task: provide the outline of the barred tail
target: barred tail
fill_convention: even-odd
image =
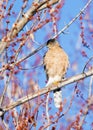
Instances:
[[[62,93],[61,89],[56,89],[58,90],[54,90],[54,103],[56,107],[56,108],[60,108],[62,105]]]

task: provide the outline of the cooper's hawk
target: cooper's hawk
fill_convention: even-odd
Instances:
[[[43,62],[44,64],[44,69],[45,69],[48,82],[47,82],[46,86],[48,86],[53,83],[56,83],[62,80],[63,77],[64,79],[64,76],[67,70],[69,63],[68,56],[63,49],[55,39],[50,39],[50,41],[49,39],[47,43],[48,49],[48,50],[44,56]],[[62,103],[62,98],[61,89],[58,89],[54,91],[54,102],[56,107],[59,108],[60,108],[60,107]]]

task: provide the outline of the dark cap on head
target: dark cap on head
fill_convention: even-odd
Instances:
[[[54,39],[50,39],[47,41],[47,45],[51,43],[55,43],[56,41],[55,37]]]

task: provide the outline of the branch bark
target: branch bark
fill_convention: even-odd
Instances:
[[[75,18],[72,19],[61,31],[59,31],[59,33],[57,34],[57,36],[56,35],[54,37],[51,38],[54,38],[60,35],[62,33],[74,22],[85,10],[93,0],[89,0],[83,8],[76,16]],[[16,65],[19,64],[20,62],[22,62],[32,56],[46,46],[46,43],[43,44],[40,46],[37,49],[30,53],[31,53],[24,57],[15,63],[12,63]],[[0,55],[4,50],[6,48],[7,45],[7,42],[0,42]],[[6,68],[1,68],[0,71],[4,71]],[[57,3],[58,0],[53,1],[55,2],[54,4]],[[12,66],[12,64],[10,66]],[[53,4],[53,3],[52,3]],[[6,65],[7,66],[7,65]]]
[[[77,16],[73,18],[63,29],[58,32],[58,34],[53,37],[51,37],[51,39],[54,38],[58,37],[61,33],[62,33],[75,21],[85,10],[93,0],[89,0],[79,13],[76,15]],[[25,60],[36,53],[44,47],[46,46],[46,43],[43,44],[31,53],[19,60],[16,64],[17,64]]]
[[[77,16],[73,18],[63,29],[58,32],[59,33],[52,38],[54,38],[58,37],[61,33],[65,33],[64,32],[72,23],[76,21],[76,20],[85,10],[93,0],[89,0],[79,13],[76,15]]]
[[[80,80],[84,80],[83,79],[88,77],[92,75],[93,75],[93,68],[91,69],[86,72],[76,75],[66,79],[65,80],[60,82],[57,87],[56,85],[55,87],[52,83],[50,86],[46,87],[45,87],[32,95],[33,94],[30,94],[19,99],[15,102],[9,105],[10,106],[4,106],[6,107],[2,108],[4,112],[5,110],[5,112],[9,111],[9,110],[14,108],[28,101],[29,100],[33,99],[44,94],[54,90],[58,88],[64,87],[69,84],[76,82]],[[0,114],[1,117],[3,115],[1,114]]]
[[[8,34],[3,38],[2,39],[1,43],[0,44],[0,55],[4,50],[9,44],[9,41],[10,43],[13,39],[13,37],[14,39],[23,28],[31,19],[33,15],[34,15],[38,12],[48,7],[49,6],[56,4],[59,0],[51,0],[47,1],[49,0],[45,0],[36,4],[38,5],[36,7],[33,3],[30,9],[24,14],[23,14],[21,19],[20,20],[15,22],[12,27],[12,28]]]
[[[85,6],[83,8],[76,16],[76,17],[71,20],[63,29],[58,32],[58,34],[53,37],[50,38],[56,38],[57,37],[62,33],[75,21],[85,10],[93,0],[89,0],[89,2],[87,2]],[[46,42],[40,46],[35,50],[26,56],[21,59],[15,63],[14,62],[15,65],[18,64],[23,61],[34,55],[36,53],[46,46]],[[3,70],[1,69],[0,69],[1,72]],[[1,50],[0,52],[1,54]],[[3,67],[3,69],[4,69],[4,68]]]

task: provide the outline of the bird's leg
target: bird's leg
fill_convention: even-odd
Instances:
[[[46,87],[51,85],[53,83],[54,79],[51,77],[50,77],[46,85]]]
[[[60,82],[61,81],[59,76],[57,75],[53,77],[51,77],[49,78],[47,83],[46,86],[46,87],[51,85],[58,86]]]

